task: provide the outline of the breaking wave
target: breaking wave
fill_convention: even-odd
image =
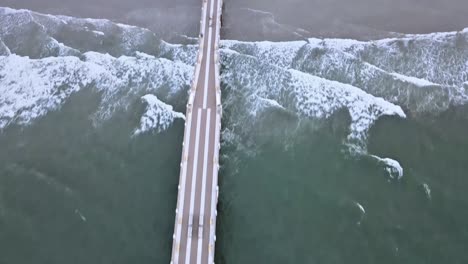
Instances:
[[[224,107],[229,115],[225,116],[223,138],[225,142],[232,142],[247,136],[255,127],[262,113],[276,111],[286,113],[299,120],[323,120],[344,109],[348,112],[351,120],[344,143],[350,153],[367,155],[367,140],[370,128],[381,116],[396,116],[404,119],[409,114],[416,117],[421,114],[437,114],[447,110],[450,106],[465,104],[468,99],[468,30],[424,35],[409,35],[399,38],[365,42],[340,39],[309,39],[305,41],[277,42],[255,42],[221,41],[222,84]],[[127,110],[133,102],[142,101],[147,106],[134,135],[153,131],[159,132],[168,128],[175,119],[184,118],[183,109],[192,78],[198,47],[194,45],[177,45],[166,43],[149,30],[98,19],[86,19],[46,15],[24,10],[0,8],[0,131],[13,124],[27,125],[51,111],[58,111],[72,94],[84,89],[96,90],[101,96],[99,107],[92,117],[96,124],[107,121],[118,110]],[[403,176],[403,169],[396,160],[372,156],[380,164],[384,164],[390,176],[398,179]]]

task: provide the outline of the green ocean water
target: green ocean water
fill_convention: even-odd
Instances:
[[[228,143],[223,143],[216,253],[216,263],[467,263],[466,248],[468,244],[468,198],[467,194],[468,142],[465,135],[468,128],[468,107],[458,107],[436,117],[417,119],[381,118],[371,130],[368,149],[373,153],[382,154],[399,160],[406,170],[402,180],[390,180],[380,167],[368,159],[348,154],[343,146],[350,120],[345,110],[324,121],[298,121],[295,117],[279,112],[267,112],[258,119],[258,126],[252,133],[254,154],[245,152]],[[130,136],[144,110],[136,103],[126,112],[116,113],[111,120],[97,127],[93,126],[89,116],[96,110],[99,95],[83,90],[70,98],[61,110],[53,112],[26,127],[9,127],[0,134],[0,263],[169,263],[170,256],[184,122],[178,121],[168,130],[159,134],[148,134],[137,137]],[[234,121],[229,114],[232,109],[226,109],[223,125],[228,128]],[[430,188],[430,195],[425,191],[424,183]]]
[[[222,183],[221,210],[219,225],[218,263],[466,263],[468,259],[464,252],[468,244],[466,180],[468,166],[467,129],[467,107],[450,110],[438,117],[420,121],[411,119],[382,118],[371,131],[370,151],[400,160],[405,169],[405,176],[399,181],[389,180],[379,167],[367,159],[343,154],[341,140],[346,136],[346,115],[336,115],[317,130],[305,124],[299,128],[294,138],[272,137],[262,143],[260,154],[253,158],[243,158],[233,167],[226,162]],[[288,126],[287,122],[269,122],[273,127],[258,132],[261,139],[263,133]],[[424,184],[430,187],[430,193],[426,193]],[[283,144],[285,140],[290,140],[286,149]],[[356,203],[364,206],[364,214]]]
[[[183,122],[176,122],[172,128],[161,134],[151,134],[130,138],[143,110],[136,106],[127,112],[121,112],[108,122],[96,128],[92,124],[90,116],[97,107],[98,94],[87,91],[74,94],[61,110],[50,114],[26,128],[11,127],[0,135],[0,217],[0,263],[168,263],[170,254],[180,157],[183,134]]]

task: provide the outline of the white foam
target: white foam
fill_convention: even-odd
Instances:
[[[165,130],[169,128],[176,119],[185,119],[184,114],[174,111],[172,106],[165,103],[159,100],[156,96],[151,94],[147,94],[141,98],[143,102],[147,105],[146,110],[140,120],[140,127],[134,131],[134,135],[138,135],[152,131],[160,132]]]
[[[350,49],[354,49],[355,47],[359,47],[366,44],[366,42],[356,40],[352,39],[334,39],[330,38],[322,39],[314,38],[310,38],[309,41],[310,45],[317,46],[335,49],[342,51],[346,51]]]
[[[250,12],[259,14],[263,15],[267,15],[273,17],[274,17],[274,14],[273,13],[262,10],[250,8],[240,8],[246,10]]]
[[[395,41],[402,41],[406,46],[410,46],[408,38],[367,42],[348,39],[321,39],[311,38],[308,43],[302,41],[282,42],[253,42],[227,41],[223,42],[224,52],[232,50],[238,53],[254,57],[261,61],[286,69],[292,68],[327,79],[338,80],[343,83],[347,83],[357,87],[377,97],[381,97],[388,101],[406,108],[414,114],[425,113],[437,113],[445,110],[451,105],[458,105],[468,102],[468,96],[458,87],[438,84],[420,76],[428,72],[427,77],[441,75],[446,84],[459,79],[466,81],[468,75],[468,62],[464,61],[462,68],[455,65],[447,69],[460,68],[461,72],[446,72],[436,63],[423,62],[426,68],[418,72],[398,73],[393,69],[386,69],[375,66],[362,57],[371,52],[377,53],[372,59],[381,61],[392,60],[392,53],[401,54],[399,46]],[[426,39],[421,36],[423,46],[438,40],[431,39],[431,35],[424,35]],[[400,63],[409,59],[405,57],[397,61],[387,62],[382,65]],[[431,88],[420,92],[419,88]],[[416,53],[409,58],[417,57]],[[463,67],[467,69],[467,72],[463,71]],[[451,33],[444,35],[450,37]],[[418,74],[418,77],[411,74]],[[378,52],[374,50],[383,50]]]
[[[75,214],[77,214],[83,222],[86,222],[87,220],[87,218],[83,215],[81,211],[77,209],[75,209]]]
[[[21,9],[14,9],[7,7],[0,7],[0,15],[8,15],[17,14],[19,13],[30,12],[29,10]]]
[[[189,87],[193,72],[193,67],[177,62],[173,62],[166,59],[156,58],[152,56],[139,53],[134,57],[122,56],[118,58],[93,52],[89,52],[84,54],[87,62],[91,62],[91,65],[95,72],[100,73],[100,81],[97,86],[98,89],[103,91],[103,104],[101,104],[96,116],[98,120],[106,120],[112,116],[116,108],[127,108],[130,106],[131,98],[142,92],[156,92],[160,87],[169,86],[167,97],[169,99],[178,94],[181,90]]]
[[[222,79],[230,89],[238,89],[243,93],[233,92],[237,96],[244,96],[247,100],[246,111],[255,117],[257,112],[265,107],[278,107],[291,113],[295,113],[302,118],[312,118],[321,119],[328,118],[339,110],[344,108],[349,111],[351,118],[350,134],[347,139],[347,144],[353,152],[365,153],[368,131],[378,118],[385,115],[394,115],[405,118],[406,116],[401,107],[369,94],[356,87],[350,85],[328,80],[295,70],[286,70],[280,67],[274,66],[253,57],[231,52],[222,51],[222,55],[225,62],[225,70],[222,75]],[[225,107],[239,107],[230,104],[238,104],[235,98],[227,97],[224,101]],[[249,124],[255,125],[255,121],[250,121]],[[244,124],[243,129],[249,128]],[[265,101],[267,99],[274,101]]]
[[[172,60],[176,62],[182,62],[182,63],[194,66],[196,63],[198,51],[198,45],[190,45],[172,44],[162,41],[161,42],[160,49],[161,57],[168,57]]]
[[[297,53],[308,42],[302,41],[276,42],[265,41],[255,42],[243,42],[231,40],[226,40],[221,42],[221,47],[229,49],[236,51],[242,50],[242,53],[256,57],[263,61],[285,68],[290,68],[294,58],[296,57]]]
[[[136,58],[141,59],[147,59],[152,60],[156,59],[156,57],[152,55],[149,55],[145,53],[137,51],[135,55],[136,55]]]
[[[63,21],[68,24],[72,23],[80,26],[84,28],[86,28],[87,23],[88,24],[92,24],[95,28],[96,27],[98,31],[102,31],[104,32],[111,27],[118,27],[124,30],[134,31],[135,30],[150,31],[147,29],[142,27],[138,27],[131,25],[121,23],[117,23],[113,22],[110,20],[106,19],[84,18],[80,18],[61,15],[55,16],[55,17]],[[36,14],[40,14],[38,13],[32,12],[32,13]]]
[[[378,162],[384,165],[387,173],[390,178],[400,180],[403,176],[403,169],[399,162],[393,159],[387,158],[381,158],[377,156],[373,155],[370,156],[374,158],[375,158]]]
[[[458,42],[459,40],[468,39],[466,28],[465,30],[458,32],[447,32],[413,35],[407,35],[402,38],[395,38],[379,40],[371,43],[361,45],[364,52],[354,52],[360,59],[362,54],[375,65],[389,71],[394,71],[409,76],[413,76],[434,83],[448,86],[459,85],[468,79],[468,53],[464,41]]]
[[[419,87],[436,86],[441,86],[427,80],[422,79],[410,76],[408,76],[393,72],[394,73],[389,73],[393,76],[399,79],[413,84]]]
[[[11,51],[10,50],[1,39],[0,37],[0,56],[7,56],[11,54]]]
[[[363,206],[359,203],[355,201],[354,202],[354,203],[357,207],[362,213],[363,214],[367,213],[366,212]]]
[[[351,133],[348,137],[350,144],[359,144],[354,146],[359,151],[364,151],[368,132],[370,128],[379,117],[386,115],[395,115],[402,118],[406,118],[404,111],[398,106],[379,98],[366,93],[360,89],[350,85],[324,79],[294,70],[288,70],[292,73],[293,81],[296,91],[296,107],[301,114],[311,117],[322,118],[327,118],[341,108],[348,108],[352,122],[350,127]],[[362,147],[362,150],[358,149]]]
[[[252,104],[252,108],[249,113],[255,117],[256,116],[260,113],[273,109],[277,109],[284,110],[286,109],[275,100],[261,97],[257,96],[254,96],[250,98]]]
[[[430,200],[432,199],[431,192],[431,190],[428,184],[427,183],[423,183],[422,186],[424,188],[424,192],[425,192],[427,198]]]
[[[155,92],[162,88],[168,89],[166,99],[170,99],[182,90],[188,89],[193,71],[193,67],[181,63],[177,63],[164,59],[159,59],[141,54],[137,58],[124,56],[117,58],[111,56],[93,52],[84,53],[84,61],[74,57],[54,57],[35,60],[15,55],[0,57],[0,91],[2,95],[0,99],[0,131],[11,124],[27,125],[51,111],[57,110],[66,102],[70,95],[84,88],[92,87],[102,93],[102,100],[94,117],[96,124],[110,118],[116,110],[129,107],[133,98],[142,92]]]
[[[362,222],[364,218],[366,213],[365,209],[359,202],[355,201],[353,201],[353,204],[359,209],[361,213],[360,218],[357,223],[357,225],[361,225]]]
[[[104,36],[105,34],[105,33],[101,31],[93,30],[92,32],[97,35]]]
[[[80,52],[64,45],[48,35],[56,33],[61,24],[86,30],[89,24],[93,24],[94,34],[101,35],[120,26],[123,30],[121,40],[124,46],[131,46],[140,40],[144,40],[148,30],[116,23],[103,19],[82,19],[65,16],[44,15],[26,10],[17,10],[6,8],[0,8],[1,27],[0,34],[12,34],[31,23],[35,23],[43,29],[46,43],[36,43],[43,46],[45,50],[59,50],[59,56],[65,56],[61,58],[52,57],[35,60],[15,55],[0,58],[0,91],[2,95],[0,99],[0,131],[11,124],[27,125],[51,111],[58,110],[67,100],[70,95],[84,88],[92,87],[102,93],[102,100],[97,111],[93,117],[95,124],[110,118],[117,109],[127,109],[135,96],[140,96],[142,92],[155,92],[163,87],[166,99],[170,100],[182,90],[188,88],[193,74],[193,67],[180,62],[175,62],[138,52],[135,57],[122,56],[118,58],[94,52],[83,53],[82,59],[66,56],[71,53],[80,55]],[[50,54],[42,53],[34,56],[49,56]]]
[[[32,60],[26,57],[20,57],[15,55],[11,55],[6,57],[0,57],[0,77],[0,88],[2,96],[0,98],[0,130],[4,128],[11,123],[16,123],[22,125],[28,124],[33,120],[46,114],[48,111],[58,109],[71,94],[79,90],[82,85],[88,85],[91,78],[86,77],[82,62],[78,58],[70,57],[66,57],[58,59],[52,58],[44,59],[40,61]],[[69,74],[76,71],[76,79],[70,78]],[[58,89],[61,87],[67,87],[67,89]]]

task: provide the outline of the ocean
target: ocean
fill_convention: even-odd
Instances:
[[[386,32],[384,37],[359,40],[309,37],[279,42],[235,40],[222,40],[221,45],[221,76],[224,111],[223,120],[216,253],[217,263],[467,263],[468,225],[467,171],[468,167],[468,28],[449,32],[410,34]],[[86,19],[0,7],[0,263],[170,263],[170,258],[187,94],[193,75],[197,45],[190,36],[172,44],[158,34],[141,26],[131,26],[104,19]],[[282,32],[271,36],[283,38]]]

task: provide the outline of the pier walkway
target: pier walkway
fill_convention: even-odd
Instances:
[[[180,176],[179,181],[171,264],[214,264],[214,251],[216,236],[216,208],[218,196],[218,180],[221,119],[222,113],[219,71],[218,47],[220,35],[222,4],[222,0],[203,0],[199,39],[200,45],[195,72],[194,80],[191,88],[187,107]]]

